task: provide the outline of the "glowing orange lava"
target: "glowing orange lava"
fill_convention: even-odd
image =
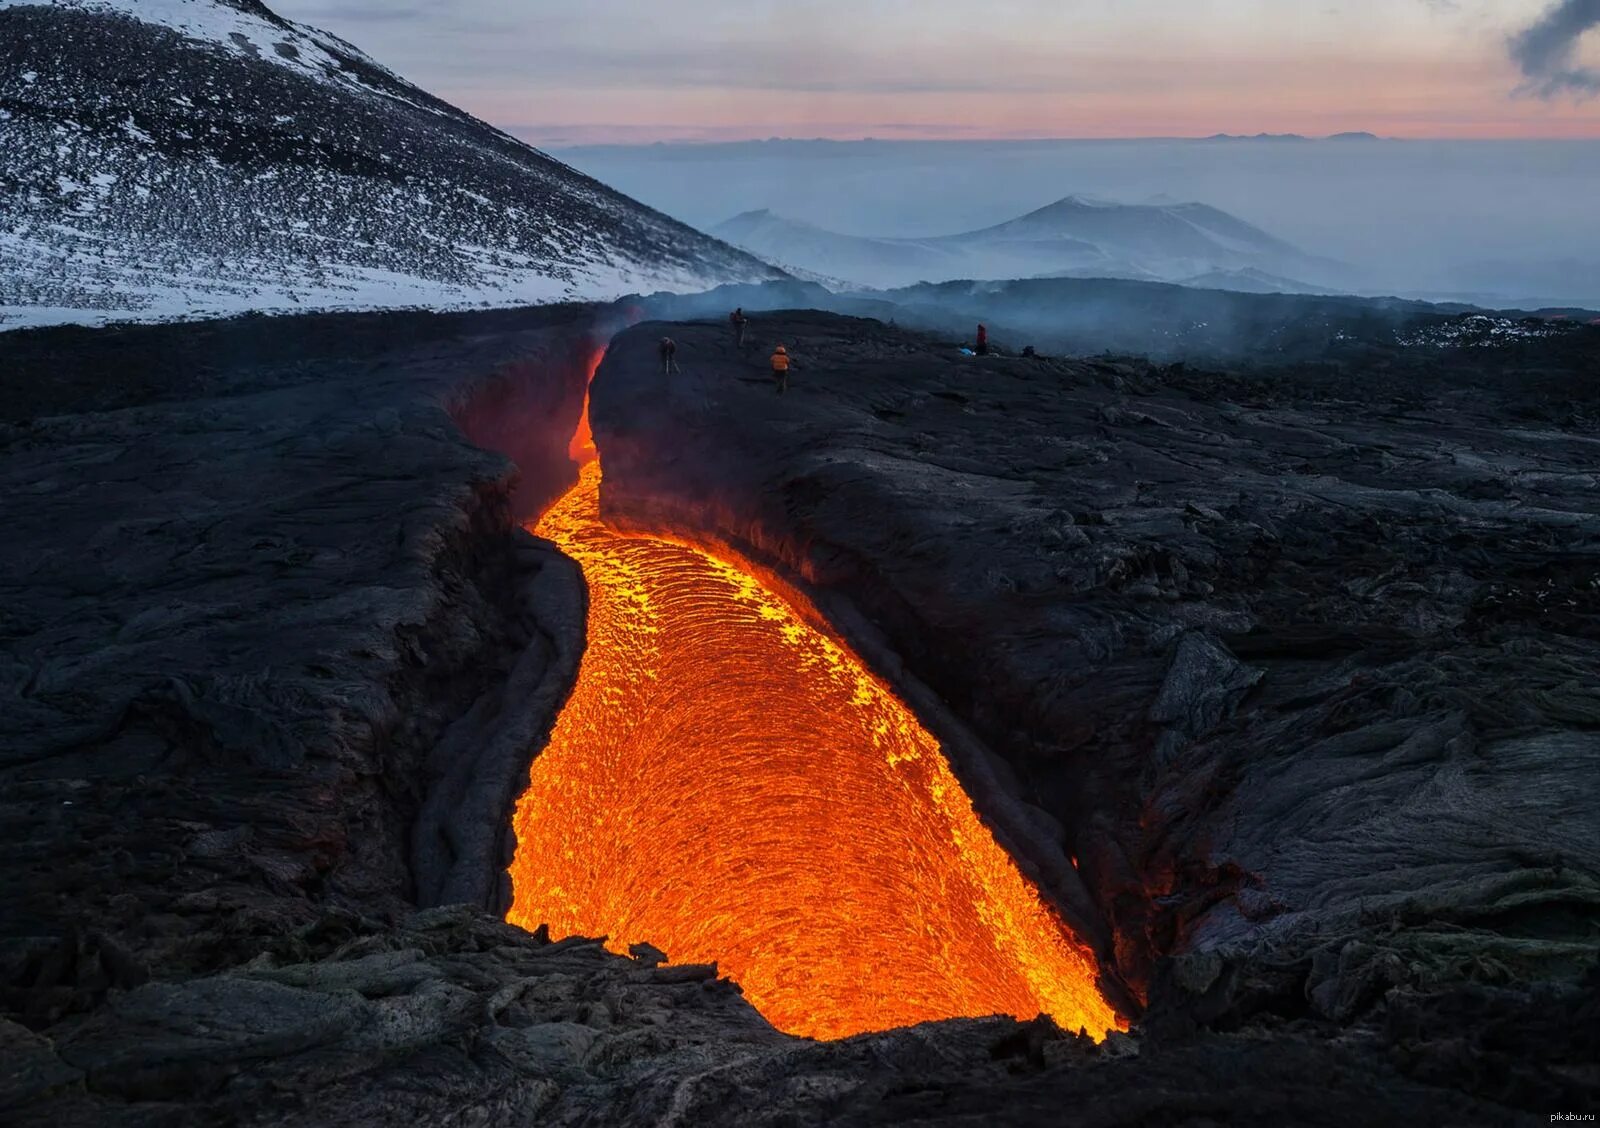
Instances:
[[[590,420],[590,386],[606,352],[603,348],[596,348],[588,361],[584,396],[580,418],[568,447],[568,456],[574,463],[583,464],[596,460],[599,455],[594,440]]]
[[[618,953],[643,940],[667,952],[675,963],[717,962],[775,1027],[795,1034],[831,1038],[958,1016],[1051,1014],[1064,1028],[1100,1034],[1119,1022],[1096,988],[1093,956],[1067,932],[979,819],[934,738],[846,646],[822,633],[745,568],[678,543],[617,534],[599,515],[600,464],[584,464],[579,481],[535,527],[580,563],[590,591],[587,646],[578,680],[517,809],[512,922],[531,928],[547,922],[553,935],[605,935]]]

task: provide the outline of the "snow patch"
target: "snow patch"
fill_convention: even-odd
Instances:
[[[154,144],[154,138],[138,127],[131,113],[121,127],[123,133],[130,139],[143,144]]]
[[[1478,314],[1426,328],[1399,339],[1402,345],[1459,348],[1488,348],[1519,340],[1549,338],[1569,331],[1570,323],[1521,320]]]
[[[93,13],[118,15],[165,27],[186,37],[235,54],[270,63],[320,79],[334,78],[356,84],[360,82],[345,71],[335,53],[351,57],[392,77],[391,73],[350,45],[330,35],[285,20],[281,26],[252,14],[207,0],[52,0],[53,6]],[[0,9],[36,4],[39,0],[0,0]],[[22,77],[30,83],[38,76],[30,71]]]

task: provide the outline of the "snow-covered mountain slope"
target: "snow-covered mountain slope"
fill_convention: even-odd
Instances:
[[[637,203],[411,85],[336,37],[282,19],[255,0],[0,0],[0,328],[55,322],[212,315],[251,310],[511,305],[707,287],[782,275],[760,261]]]
[[[887,239],[843,235],[766,212],[749,212],[713,229],[714,233],[762,257],[870,286],[896,286],[922,281],[1040,277],[1111,277],[1180,281],[1217,272],[1249,271],[1320,279],[1337,279],[1341,265],[1313,257],[1234,216],[1204,204],[1161,200],[1135,206],[1072,195],[1021,217],[977,231],[923,239]]]

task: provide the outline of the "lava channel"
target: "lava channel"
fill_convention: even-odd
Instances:
[[[587,645],[576,684],[516,810],[511,922],[530,929],[546,923],[552,936],[606,936],[613,952],[647,941],[679,963],[717,963],[775,1028],[826,1040],[957,1016],[1050,1014],[1066,1030],[1086,1029],[1097,1037],[1120,1023],[1097,989],[1094,956],[1062,924],[978,817],[933,736],[845,644],[826,634],[741,564],[668,540],[618,534],[599,518],[600,464],[580,437],[572,451],[589,455],[578,482],[534,527],[580,564],[590,593]]]

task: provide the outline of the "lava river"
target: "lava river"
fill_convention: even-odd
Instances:
[[[933,736],[860,660],[742,566],[681,543],[617,534],[599,519],[601,471],[583,426],[573,455],[588,455],[578,482],[535,526],[581,565],[590,593],[587,646],[577,682],[516,811],[512,922],[531,928],[547,923],[553,936],[604,935],[615,952],[648,941],[679,963],[717,963],[771,1023],[789,1033],[829,1039],[955,1016],[1051,1014],[1062,1027],[1100,1035],[1118,1020],[1096,989],[1093,956],[1068,933],[979,819]]]

